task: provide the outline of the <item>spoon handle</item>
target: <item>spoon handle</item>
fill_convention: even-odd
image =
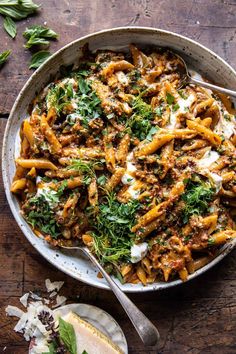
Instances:
[[[191,77],[189,77],[190,82],[201,86],[212,90],[217,91],[222,93],[236,98],[236,91],[230,90],[231,89],[226,89],[222,87],[205,82]]]
[[[119,287],[116,283],[108,274],[93,255],[88,248],[82,248],[84,252],[92,262],[97,267],[104,277],[109,285],[111,289],[116,296],[134,326],[144,344],[147,346],[155,346],[158,342],[160,337],[158,331],[154,325],[150,321],[136,306]]]

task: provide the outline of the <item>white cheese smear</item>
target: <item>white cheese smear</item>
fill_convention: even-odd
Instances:
[[[236,134],[236,121],[234,116],[229,114],[227,111],[224,111],[223,114],[221,112],[220,118],[214,129],[214,132],[219,135],[222,136],[223,134],[224,138],[229,139],[235,134]],[[230,119],[225,119],[224,117],[226,114],[229,118]]]
[[[137,182],[136,178],[132,176],[132,173],[136,171],[136,168],[134,164],[133,163],[133,157],[134,159],[133,153],[131,153],[127,156],[126,165],[127,167],[125,172],[121,180],[124,185],[129,185],[129,187],[127,190],[127,191],[132,199],[136,199],[139,197],[140,193],[140,189],[136,189],[135,186],[136,182]]]
[[[181,98],[175,103],[179,105],[179,108],[175,111],[174,112],[172,107],[171,110],[171,111],[169,123],[165,127],[173,131],[176,127],[177,129],[177,119],[178,115],[186,113],[186,111],[191,105],[195,100],[196,98],[194,94],[190,94],[186,99]]]
[[[131,261],[132,263],[136,263],[142,260],[146,255],[148,251],[148,243],[144,242],[143,243],[137,244],[132,245],[131,250]]]
[[[220,155],[215,151],[210,150],[206,152],[201,159],[197,162],[197,166],[200,168],[207,168],[213,163],[217,161],[220,157]]]

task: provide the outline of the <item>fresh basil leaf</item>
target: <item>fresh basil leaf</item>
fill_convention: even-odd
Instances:
[[[0,66],[4,64],[8,58],[11,52],[12,51],[8,50],[3,52],[0,54]]]
[[[49,45],[49,41],[43,38],[36,37],[32,36],[27,42],[24,46],[24,47],[29,49],[30,48],[33,46],[38,45],[42,45],[47,46]]]
[[[49,28],[44,26],[38,25],[33,25],[26,29],[23,33],[24,38],[28,39],[33,36],[37,37],[46,38],[52,38],[54,39],[58,37],[58,35],[56,32]]]
[[[20,20],[25,18],[34,13],[38,10],[39,6],[39,5],[35,4],[32,0],[0,0],[0,14],[10,17],[15,20]]]
[[[170,105],[173,104],[173,103],[175,99],[175,97],[169,93],[167,93],[166,96],[167,103]]]
[[[3,25],[6,32],[13,38],[15,38],[17,31],[15,22],[9,17],[6,17],[4,20]]]
[[[32,56],[29,68],[31,69],[35,69],[42,65],[51,55],[51,53],[47,51],[41,51],[37,52]]]
[[[24,38],[28,39],[27,40],[27,42],[25,45],[26,48],[30,48],[35,45],[49,45],[49,41],[45,39],[54,39],[58,37],[57,33],[55,32],[51,29],[50,28],[39,25],[35,25],[25,29],[23,34]]]
[[[82,353],[83,354],[88,354],[88,352],[84,350]]]
[[[69,323],[65,321],[61,318],[59,318],[59,332],[60,338],[70,353],[71,354],[77,354],[77,348],[75,332],[73,326]]]

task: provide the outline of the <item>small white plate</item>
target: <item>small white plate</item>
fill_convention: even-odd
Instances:
[[[64,316],[70,312],[73,312],[77,314],[83,319],[91,324],[111,339],[114,343],[120,347],[124,354],[128,354],[128,348],[126,339],[124,333],[119,325],[110,314],[99,308],[91,305],[86,304],[82,304],[71,304],[60,307],[54,310],[54,314],[59,317]],[[29,354],[31,354],[31,350],[29,348]]]

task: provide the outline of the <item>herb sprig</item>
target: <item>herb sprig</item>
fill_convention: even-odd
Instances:
[[[143,100],[140,95],[135,97],[132,103],[133,113],[127,120],[126,123],[126,127],[130,129],[132,134],[140,140],[144,140],[149,133],[152,128],[152,126],[151,122],[154,118],[154,114],[150,105]]]
[[[55,39],[59,36],[56,32],[49,28],[44,26],[38,25],[33,25],[26,29],[23,33],[23,37],[27,39],[27,41],[25,45],[26,48],[31,48],[32,46],[41,45],[48,46],[49,44],[48,38],[49,39]]]
[[[130,260],[130,250],[135,236],[131,231],[132,226],[135,224],[136,214],[140,206],[139,202],[136,200],[132,200],[125,204],[117,201],[114,194],[110,194],[105,197],[104,202],[99,205],[99,210],[96,219],[96,223],[95,230],[93,234],[94,242],[94,251],[103,264],[108,262],[115,263]]]
[[[21,20],[36,12],[38,10],[39,6],[40,5],[35,4],[32,0],[2,0],[4,1],[0,1],[0,14],[7,16],[13,19],[14,20]]]
[[[199,181],[187,180],[186,183],[186,188],[185,192],[182,196],[182,200],[185,202],[185,206],[183,212],[183,223],[187,223],[190,217],[190,216],[195,215],[193,214],[199,215],[203,214],[208,211],[209,205],[209,203],[212,199],[215,193],[214,189],[211,186],[204,182],[200,180]]]

